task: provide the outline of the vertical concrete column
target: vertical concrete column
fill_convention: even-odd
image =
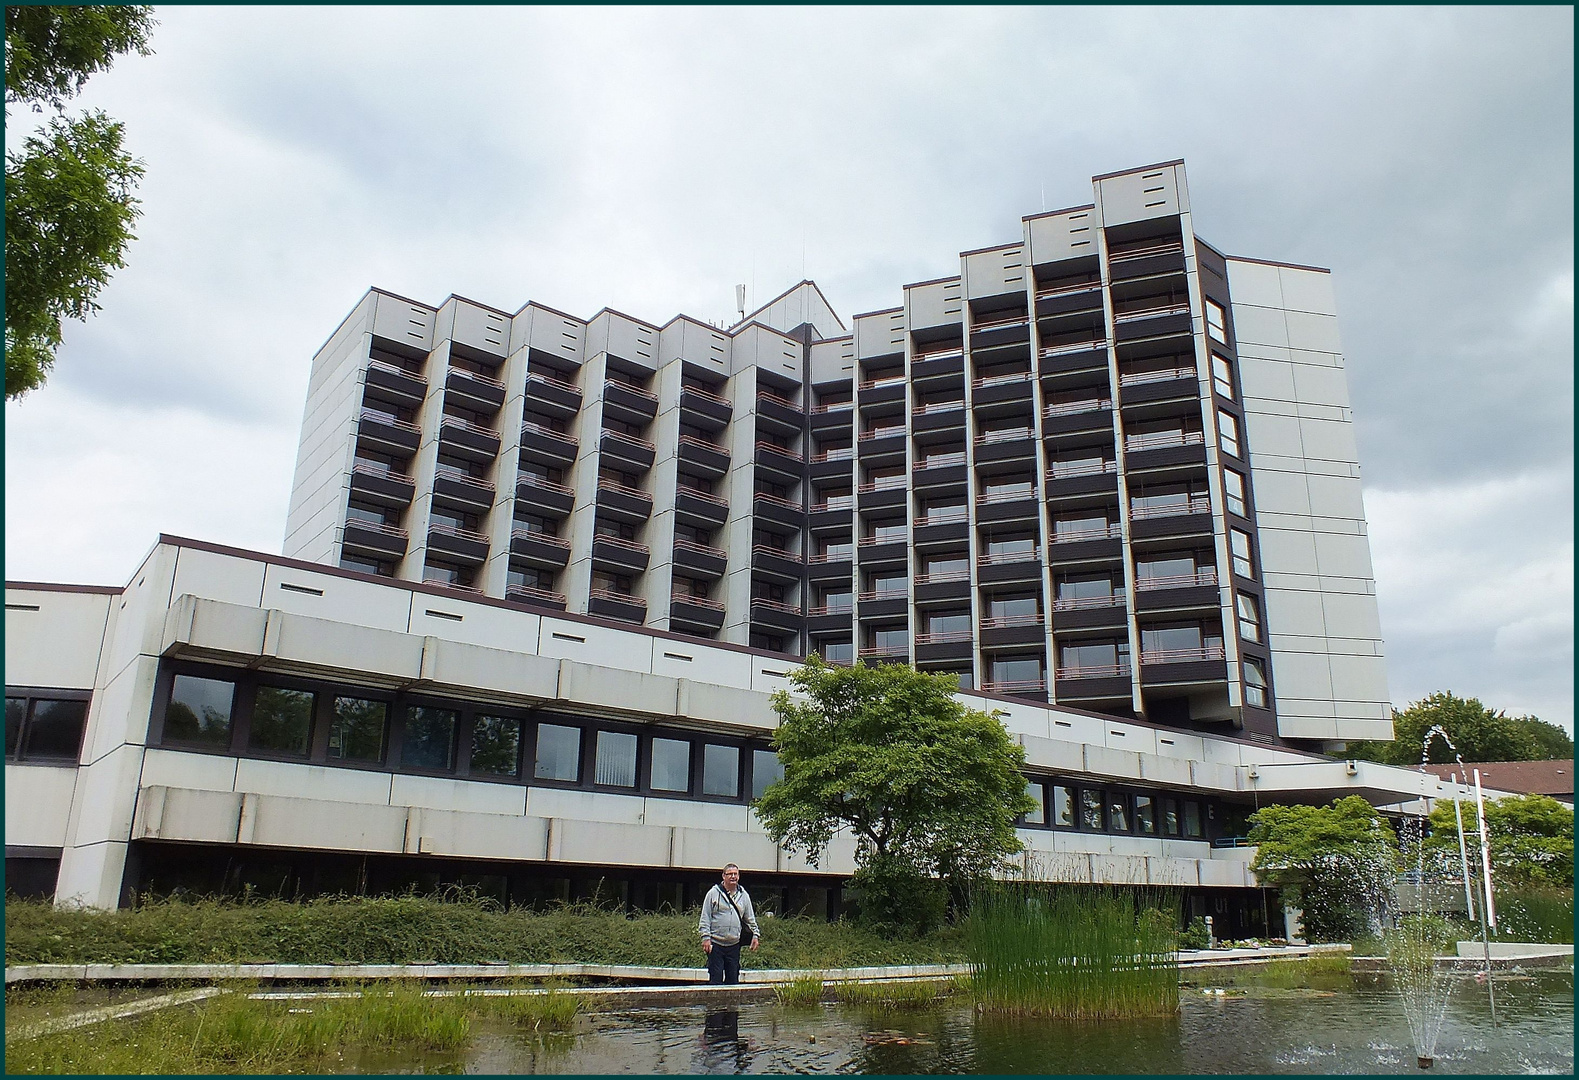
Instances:
[[[578,454],[567,479],[574,492],[574,499],[567,525],[571,547],[570,560],[565,570],[562,591],[567,599],[567,611],[586,614],[592,573],[591,552],[595,519],[604,390],[608,374],[607,352],[600,352],[588,359],[581,367],[583,399],[572,429],[579,442]]]
[[[655,446],[654,463],[650,472],[648,490],[653,496],[653,508],[645,530],[650,556],[648,568],[638,592],[647,600],[647,625],[668,630],[673,586],[673,558],[675,527],[674,497],[677,485],[680,418],[679,404],[684,364],[683,358],[676,357],[658,367],[653,388],[659,399],[657,414],[650,430],[650,437]]]
[[[404,580],[421,581],[426,560],[428,532],[431,517],[433,485],[436,473],[440,429],[443,412],[444,388],[449,366],[449,339],[436,342],[424,367],[424,373],[428,381],[428,392],[416,419],[421,431],[421,440],[412,462],[412,473],[415,484],[415,493],[406,517],[408,536],[406,554],[397,567],[396,576]]]

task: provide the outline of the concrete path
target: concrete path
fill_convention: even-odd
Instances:
[[[122,1019],[173,1006],[205,1000],[225,992],[222,988],[210,986],[152,997],[133,1002],[95,1008],[68,1016],[55,1018],[7,1029],[4,1040],[22,1039],[61,1032],[108,1020]]]

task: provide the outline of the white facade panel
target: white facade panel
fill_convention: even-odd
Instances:
[[[112,609],[120,602],[114,594],[7,588],[6,593],[5,631],[6,645],[6,677],[8,685],[70,689],[90,689],[94,686]]]
[[[5,769],[6,845],[11,846],[62,848],[67,842],[69,821],[78,773],[76,768],[25,765],[7,763]]]

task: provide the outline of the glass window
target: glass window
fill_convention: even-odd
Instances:
[[[1111,669],[1121,674],[1129,659],[1129,645],[1128,641],[1116,642],[1109,641],[1080,644],[1065,644],[1060,646],[1060,668],[1067,670]]]
[[[1067,785],[1051,785],[1051,808],[1053,825],[1060,827],[1073,828],[1076,824],[1074,790]]]
[[[1206,312],[1207,329],[1211,337],[1220,342],[1227,345],[1226,322],[1226,313],[1223,306],[1208,298],[1204,301]]]
[[[1250,537],[1248,533],[1238,529],[1230,529],[1229,534],[1232,558],[1233,572],[1243,577],[1253,579],[1255,576]]]
[[[708,744],[704,746],[703,763],[702,793],[706,795],[737,797],[739,793],[739,773],[740,753],[737,747]]]
[[[891,651],[902,651],[907,652],[910,637],[908,629],[904,627],[875,629],[870,632],[870,644],[873,648]]]
[[[854,658],[853,642],[847,641],[826,641],[821,644],[820,648],[823,658],[830,663],[851,663]]]
[[[235,684],[229,681],[176,674],[165,716],[164,739],[203,744],[225,748],[230,744],[232,712]]]
[[[1182,804],[1183,813],[1184,835],[1190,838],[1200,838],[1204,835],[1202,827],[1202,821],[1199,802],[1191,800],[1185,800]]]
[[[923,616],[923,625],[926,632],[933,634],[963,632],[968,634],[971,628],[970,612],[926,612]]]
[[[1220,442],[1221,447],[1224,452],[1236,458],[1242,458],[1238,424],[1236,418],[1231,414],[1220,409],[1218,415]]]
[[[1267,686],[1265,672],[1260,659],[1246,658],[1243,662],[1246,704],[1259,708],[1267,708]]]
[[[650,786],[655,791],[688,792],[690,787],[690,763],[691,745],[688,741],[655,737],[651,743]]]
[[[534,775],[539,779],[577,782],[580,777],[580,760],[581,729],[553,724],[539,724]]]
[[[989,681],[996,683],[1035,683],[1045,680],[1040,654],[1036,656],[988,659]]]
[[[1060,579],[1056,584],[1056,595],[1058,600],[1065,601],[1074,600],[1112,598],[1114,591],[1114,583],[1110,574],[1085,577],[1068,577]]]
[[[473,718],[470,773],[514,777],[519,774],[519,758],[521,723],[520,718],[477,715]]]
[[[1178,800],[1171,797],[1164,797],[1160,801],[1162,831],[1165,836],[1179,836],[1181,825]]]
[[[310,748],[311,728],[316,698],[312,692],[265,686],[258,686],[249,733],[249,747],[254,750],[301,756],[306,756]]]
[[[1142,582],[1154,579],[1168,579],[1190,577],[1196,575],[1197,561],[1193,554],[1151,556],[1143,560],[1138,557],[1135,566],[1137,580]]]
[[[1038,596],[1024,596],[1022,597],[994,597],[988,601],[988,617],[995,618],[1030,617],[1035,618],[1040,616]]]
[[[969,568],[969,561],[964,557],[955,555],[938,557],[929,557],[924,560],[922,570],[924,574],[933,576],[949,574],[968,574]]]
[[[1104,811],[1104,793],[1099,789],[1081,788],[1079,792],[1080,802],[1080,828],[1090,831],[1104,831],[1106,826]]]
[[[335,697],[328,744],[328,757],[332,760],[359,761],[377,763],[383,760],[387,722],[388,706],[385,702],[351,697]]]
[[[1258,604],[1255,597],[1240,592],[1237,596],[1237,606],[1240,635],[1245,641],[1261,642],[1261,624]]]
[[[1110,793],[1107,801],[1110,830],[1126,832],[1130,830],[1129,796],[1116,792]]]
[[[987,543],[987,555],[994,557],[1003,557],[1019,555],[1026,556],[1034,556],[1036,552],[1036,542],[1034,537],[1019,537],[1004,539],[989,539]]]
[[[1053,520],[1053,529],[1055,538],[1061,540],[1073,540],[1105,537],[1109,534],[1110,522],[1106,511],[1090,512],[1076,516],[1059,517]]]
[[[1225,497],[1228,511],[1242,517],[1248,517],[1245,495],[1244,479],[1241,474],[1231,469],[1225,469],[1223,474]]]
[[[752,753],[752,800],[760,799],[768,787],[782,779],[784,775],[784,769],[776,753],[770,750],[755,749]]]
[[[440,771],[453,769],[455,734],[459,715],[457,711],[426,706],[407,706],[401,754],[401,765],[406,768]]]
[[[89,702],[82,700],[34,700],[22,754],[24,758],[50,758],[75,760],[79,757]]]
[[[893,574],[873,575],[870,579],[871,591],[878,599],[908,595],[908,576],[901,574]]]
[[[636,764],[638,737],[634,734],[600,731],[596,735],[594,780],[596,784],[624,787],[634,787],[636,780]]]
[[[1026,784],[1026,793],[1035,802],[1035,807],[1023,817],[1023,823],[1030,825],[1041,825],[1046,823],[1045,790],[1042,782],[1032,781]]]
[[[5,753],[7,757],[15,756],[19,746],[21,734],[26,715],[27,702],[26,698],[15,698],[7,697],[6,702],[6,734]]]
[[[1233,387],[1232,368],[1229,359],[1214,352],[1211,356],[1211,366],[1214,392],[1220,396],[1229,400],[1234,400],[1235,396]]]
[[[1156,810],[1154,797],[1147,795],[1135,795],[1134,800],[1134,832],[1146,835],[1154,835],[1156,831]]]
[[[876,543],[883,543],[905,540],[907,533],[906,523],[902,522],[874,523],[869,536]]]

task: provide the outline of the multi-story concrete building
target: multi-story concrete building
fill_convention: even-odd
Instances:
[[[1433,796],[1436,779],[1315,754],[1391,731],[1348,400],[1327,271],[1225,256],[1196,237],[1180,162],[1095,178],[1093,204],[1027,218],[1013,243],[962,254],[957,275],[905,287],[901,306],[840,320],[815,284],[803,282],[725,331],[682,315],[659,327],[607,309],[585,321],[533,303],[512,315],[452,296],[437,308],[371,290],[314,358],[282,558],[163,537],[128,587],[98,590],[10,583],[7,593],[7,864],[65,900],[108,906],[135,889],[260,887],[302,892],[464,879],[517,899],[577,895],[612,881],[632,903],[684,902],[723,860],[738,861],[779,906],[830,908],[855,854],[845,843],[817,871],[764,838],[747,804],[776,775],[769,699],[800,655],[901,663],[956,674],[967,700],[995,711],[1026,747],[1040,810],[1023,830],[1041,873],[1084,881],[1148,881],[1190,889],[1192,905],[1256,912],[1243,848],[1218,847],[1260,797],[1322,800],[1352,790],[1389,804]]]

